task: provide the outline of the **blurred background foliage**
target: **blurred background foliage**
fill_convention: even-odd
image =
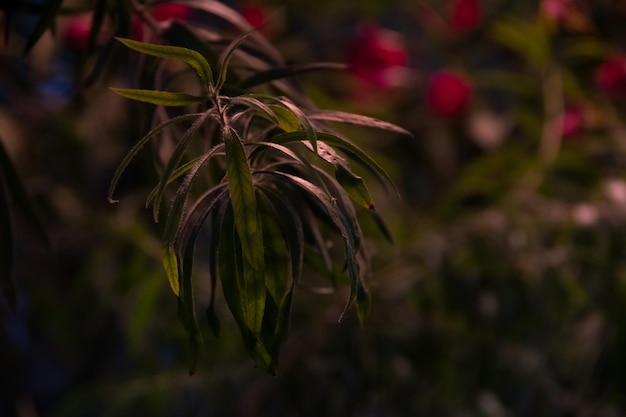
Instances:
[[[396,241],[390,246],[368,218],[363,219],[371,261],[368,282],[374,300],[366,327],[360,328],[355,316],[337,324],[343,305],[343,295],[301,288],[276,377],[252,367],[241,345],[236,327],[220,299],[223,335],[212,340],[203,321],[207,344],[198,374],[188,377],[185,334],[176,318],[176,306],[160,262],[159,226],[142,206],[156,176],[149,151],[142,154],[120,186],[121,203],[112,207],[105,199],[114,168],[151,123],[149,111],[115,96],[107,87],[132,82],[132,54],[104,48],[111,34],[149,36],[149,28],[133,25],[127,1],[107,2],[127,11],[89,40],[94,3],[66,0],[55,19],[55,32],[46,32],[26,55],[22,52],[36,24],[37,2],[0,2],[0,24],[5,34],[0,49],[0,137],[50,242],[43,242],[16,196],[6,191],[12,234],[12,256],[17,312],[3,304],[0,337],[0,415],[21,417],[127,415],[182,416],[230,415],[367,416],[626,416],[626,177],[626,131],[624,125],[626,94],[626,3],[622,0],[514,0],[380,1],[225,1],[254,25],[293,63],[345,62],[348,70],[307,74],[299,81],[317,107],[358,112],[395,123],[415,133],[415,139],[356,128],[347,129],[358,144],[379,161],[399,185],[400,200],[371,184],[378,206]],[[153,9],[154,20],[165,23],[207,18],[173,3]],[[197,299],[205,303],[211,289],[199,288]],[[4,166],[0,178],[9,190]]]

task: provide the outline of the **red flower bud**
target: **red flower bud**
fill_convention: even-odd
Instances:
[[[154,19],[161,22],[171,19],[176,19],[183,20],[187,19],[192,15],[193,9],[188,6],[180,4],[172,3],[164,3],[156,5],[151,11],[151,14]]]
[[[443,70],[434,74],[429,81],[427,88],[427,102],[430,108],[436,113],[445,117],[457,117],[463,114],[473,94],[473,89],[469,80],[463,74],[453,71]]]
[[[450,27],[455,32],[466,32],[477,28],[481,21],[482,13],[480,5],[478,0],[455,0],[452,6],[450,14]]]
[[[68,19],[68,23],[63,32],[63,42],[68,48],[76,52],[82,51],[86,49],[92,25],[92,19],[93,17],[91,13],[87,13],[74,16]]]
[[[604,61],[595,71],[595,82],[599,89],[615,97],[626,97],[626,55],[620,54],[611,57]]]
[[[391,88],[403,84],[406,73],[405,69],[408,64],[408,55],[402,43],[402,39],[397,33],[366,24],[362,29],[360,34],[348,49],[347,53],[348,57],[349,71],[358,78],[376,86],[384,88]]]
[[[252,27],[259,29],[264,24],[267,19],[267,10],[263,7],[257,4],[246,4],[237,10]]]

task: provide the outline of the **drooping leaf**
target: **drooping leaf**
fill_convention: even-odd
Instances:
[[[231,204],[226,211],[222,224],[218,254],[218,264],[220,280],[225,298],[233,315],[239,326],[246,349],[251,357],[259,367],[271,373],[275,373],[275,364],[261,341],[261,322],[258,330],[254,330],[247,324],[250,313],[250,307],[255,308],[247,297],[249,285],[246,281],[244,269],[244,258]],[[263,309],[265,306],[265,297],[263,297]],[[263,290],[265,295],[265,286]]]
[[[179,269],[176,254],[173,245],[171,243],[164,245],[162,252],[162,259],[166,274],[170,285],[172,290],[177,297],[179,297],[180,293]]]
[[[300,177],[291,174],[280,172],[267,172],[270,174],[285,177],[304,191],[306,195],[313,198],[323,206],[329,217],[337,227],[341,234],[344,240],[347,269],[350,282],[350,293],[345,307],[340,319],[341,321],[347,311],[357,299],[357,295],[360,279],[360,268],[357,258],[357,245],[354,239],[354,231],[350,230],[351,226],[351,222],[346,219],[344,215],[338,208],[334,198],[329,196],[320,188],[314,184]]]
[[[390,131],[412,137],[412,133],[394,124],[364,115],[357,114],[338,111],[322,110],[313,110],[311,111],[307,111],[306,115],[311,120],[319,120],[337,122],[362,126]]]
[[[317,138],[325,143],[338,148],[373,174],[374,174],[382,185],[392,185],[397,195],[400,195],[391,177],[370,157],[358,147],[347,140],[332,134],[321,132],[316,132]],[[303,132],[297,131],[295,132],[281,133],[266,140],[273,142],[282,144],[297,141],[305,141],[309,139]]]
[[[153,215],[155,222],[158,221],[159,212],[166,186],[171,182],[171,179],[179,165],[184,155],[191,140],[196,134],[205,121],[212,115],[214,109],[210,109],[206,112],[201,114],[187,130],[180,140],[170,157],[158,184],[158,189],[155,195],[153,203]]]
[[[134,100],[152,104],[167,106],[184,106],[189,104],[202,102],[206,98],[183,93],[140,89],[118,88],[111,88],[114,92],[124,97]]]
[[[24,50],[24,54],[28,53],[46,31],[49,28],[53,27],[57,13],[61,6],[64,0],[46,0],[44,6],[39,15],[39,18],[35,27],[29,36]]]
[[[164,254],[163,257],[165,269],[174,293],[178,296],[179,272],[177,259],[177,255],[174,250],[174,242],[178,232],[181,219],[182,218],[186,200],[190,190],[191,185],[201,167],[215,154],[223,148],[218,145],[198,159],[187,175],[184,181],[178,189],[168,215],[162,238],[162,242]]]
[[[136,41],[130,39],[117,37],[116,39],[131,49],[144,54],[157,57],[182,60],[194,68],[207,86],[213,85],[213,78],[212,71],[209,64],[201,54],[194,50],[181,47],[147,43]]]
[[[113,198],[113,196],[117,184],[122,174],[130,163],[148,141],[168,127],[174,124],[193,119],[197,119],[203,115],[202,113],[197,113],[193,114],[186,114],[168,120],[155,127],[134,145],[119,165],[116,170],[111,181],[108,194],[108,202],[113,203],[119,202]]]
[[[181,269],[181,280],[190,279],[193,267],[195,248],[197,237],[208,215],[214,215],[214,219],[211,223],[213,233],[209,233],[209,266],[211,285],[211,292],[209,305],[206,314],[210,326],[215,336],[219,336],[219,320],[216,315],[214,309],[216,282],[218,278],[217,265],[217,256],[219,241],[219,232],[222,222],[228,191],[226,182],[214,187],[202,195],[190,209],[188,215],[182,225],[176,245],[177,251],[182,256]],[[214,214],[215,208],[220,214]]]
[[[258,337],[261,331],[266,292],[264,280],[264,271],[263,238],[252,177],[243,144],[234,130],[227,128],[224,132],[224,137],[226,152],[227,175],[229,186],[229,190],[235,225],[241,246],[242,260],[242,269],[244,285],[242,292],[245,323],[253,334]]]

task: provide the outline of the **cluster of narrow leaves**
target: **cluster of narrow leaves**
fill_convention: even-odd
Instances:
[[[197,319],[192,272],[198,238],[203,232],[208,250],[202,252],[207,258],[212,291],[206,315],[213,333],[219,334],[219,321],[214,306],[218,279],[225,299],[239,327],[248,353],[258,366],[272,373],[276,370],[279,348],[287,333],[292,301],[307,262],[319,263],[331,274],[333,261],[326,235],[331,234],[343,242],[343,270],[348,279],[350,290],[344,313],[355,303],[361,320],[366,316],[369,300],[360,272],[362,238],[355,205],[371,212],[387,236],[387,231],[375,211],[372,198],[362,178],[352,171],[350,161],[362,165],[385,185],[392,185],[389,177],[374,160],[330,126],[330,122],[342,122],[407,133],[397,126],[364,116],[335,111],[314,110],[285,96],[252,89],[261,85],[279,83],[280,79],[303,71],[303,67],[277,69],[270,66],[245,78],[230,75],[231,59],[238,54],[249,54],[245,49],[250,33],[237,38],[224,47],[212,66],[205,55],[192,48],[140,42],[121,38],[120,42],[135,51],[160,59],[183,61],[196,71],[200,86],[195,93],[119,88],[112,89],[124,97],[156,105],[158,109],[178,107],[185,111],[161,119],[131,150],[115,172],[108,198],[113,202],[113,191],[123,171],[144,145],[167,132],[179,132],[172,151],[163,165],[160,180],[148,198],[156,222],[165,201],[170,201],[162,236],[164,267],[172,289],[179,301],[179,315],[189,335],[191,373],[197,368],[202,341]]]

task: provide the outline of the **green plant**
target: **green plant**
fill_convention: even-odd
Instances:
[[[301,279],[304,263],[325,269],[329,276],[333,275],[333,252],[327,245],[328,236],[334,234],[344,243],[343,260],[350,290],[344,313],[356,302],[361,321],[367,315],[369,297],[360,273],[361,234],[355,205],[372,213],[385,236],[390,236],[375,210],[374,203],[363,179],[352,170],[349,160],[359,163],[384,183],[391,183],[390,178],[375,161],[331,126],[329,122],[342,122],[408,134],[402,128],[376,119],[349,113],[314,109],[285,79],[301,72],[325,67],[321,65],[275,68],[270,61],[258,65],[259,56],[270,56],[273,51],[263,49],[263,44],[250,42],[251,32],[234,39],[216,57],[183,47],[146,43],[120,38],[124,45],[143,54],[163,59],[156,72],[162,76],[170,59],[185,62],[195,70],[199,83],[192,86],[191,93],[149,89],[113,88],[115,92],[125,97],[158,106],[156,126],[137,143],[120,165],[112,181],[109,198],[113,201],[113,193],[122,172],[145,144],[166,132],[174,133],[174,147],[166,158],[159,181],[147,201],[153,208],[154,220],[158,221],[170,184],[176,188],[163,229],[163,262],[171,287],[179,302],[179,315],[190,338],[190,373],[196,369],[202,338],[197,322],[192,269],[197,238],[205,226],[208,230],[208,257],[212,292],[206,315],[214,334],[219,334],[219,324],[213,306],[218,277],[227,303],[239,326],[247,351],[258,366],[270,372],[275,372],[280,344],[286,336],[294,292]],[[246,70],[234,74],[233,60]],[[183,107],[183,113],[166,112],[166,108]]]

